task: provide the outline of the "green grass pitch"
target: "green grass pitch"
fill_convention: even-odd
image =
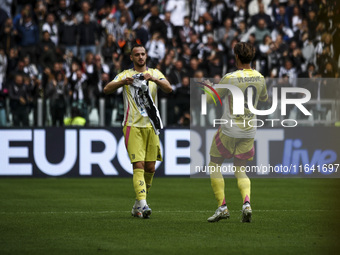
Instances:
[[[252,179],[252,193],[253,223],[240,223],[241,196],[234,178],[226,178],[226,199],[231,215],[231,219],[209,224],[206,219],[214,213],[216,206],[209,179],[171,178],[160,178],[156,176],[147,201],[153,210],[150,220],[134,218],[129,214],[134,201],[132,178],[106,178],[14,179],[6,178],[0,179],[0,254],[219,254],[338,254],[339,245],[340,209],[338,201],[340,179]]]

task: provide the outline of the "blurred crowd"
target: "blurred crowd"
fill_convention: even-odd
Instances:
[[[173,92],[166,96],[159,92],[159,98],[167,98],[167,125],[188,125],[190,121],[190,78],[210,77],[218,80],[226,73],[236,70],[232,47],[239,41],[248,41],[258,49],[252,66],[268,78],[281,78],[292,87],[297,77],[311,78],[316,77],[335,78],[339,77],[340,57],[340,23],[339,2],[334,0],[97,0],[0,0],[0,126],[29,126],[29,114],[33,115],[33,125],[37,124],[38,99],[42,99],[43,125],[64,125],[64,118],[76,112],[86,120],[94,109],[98,109],[100,98],[105,100],[105,125],[110,125],[114,121],[120,122],[123,117],[123,104],[119,89],[114,95],[108,96],[103,95],[103,87],[121,71],[131,67],[130,56],[132,44],[139,43],[144,45],[148,51],[148,66],[159,69],[167,77],[173,88]],[[336,93],[330,88],[318,86],[312,94],[313,98],[335,98]],[[116,109],[115,120],[112,119],[112,111]],[[268,86],[281,86],[274,82]]]

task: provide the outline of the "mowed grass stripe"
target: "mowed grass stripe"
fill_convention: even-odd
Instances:
[[[251,196],[254,215],[252,224],[244,224],[240,222],[241,197],[235,179],[226,179],[226,198],[231,214],[231,218],[214,224],[207,223],[207,218],[213,214],[216,208],[216,204],[209,179],[171,178],[156,178],[147,200],[154,211],[150,220],[138,219],[131,216],[130,211],[135,199],[131,178],[100,178],[22,179],[0,179],[0,254],[133,254],[253,254],[337,254],[339,250],[339,206],[337,202],[339,195],[340,179],[253,179]]]
[[[44,212],[0,212],[0,214],[105,214],[126,213],[131,213],[131,209],[130,211],[62,211],[56,212],[58,211]],[[254,213],[261,212],[279,212],[277,213],[284,212],[340,212],[340,210],[327,210],[315,209],[311,209],[309,210],[253,210]],[[151,212],[156,213],[168,214],[179,213],[177,214],[184,213],[194,213],[198,214],[205,213],[210,213],[214,211],[212,210],[188,211],[181,210],[173,211],[154,211],[154,210]],[[229,212],[241,212],[241,210],[229,210]]]

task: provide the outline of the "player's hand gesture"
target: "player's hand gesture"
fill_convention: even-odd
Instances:
[[[131,85],[133,82],[134,78],[130,77],[127,77],[125,80],[125,84],[127,85]]]
[[[155,79],[152,75],[151,77],[151,74],[147,73],[144,74],[144,79],[148,81],[150,80],[151,81],[155,81]]]

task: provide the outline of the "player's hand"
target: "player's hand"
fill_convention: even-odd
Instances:
[[[148,81],[149,81],[149,80],[154,82],[156,79],[152,76],[150,75],[152,74],[147,73],[145,74],[144,75],[144,79]]]
[[[133,82],[134,78],[130,77],[128,77],[126,78],[124,83],[127,85],[131,85]]]
[[[20,97],[19,100],[22,105],[25,105],[26,104],[26,100],[22,97]]]
[[[208,85],[211,86],[215,85],[210,81],[211,80],[206,79],[203,81],[203,82]]]

